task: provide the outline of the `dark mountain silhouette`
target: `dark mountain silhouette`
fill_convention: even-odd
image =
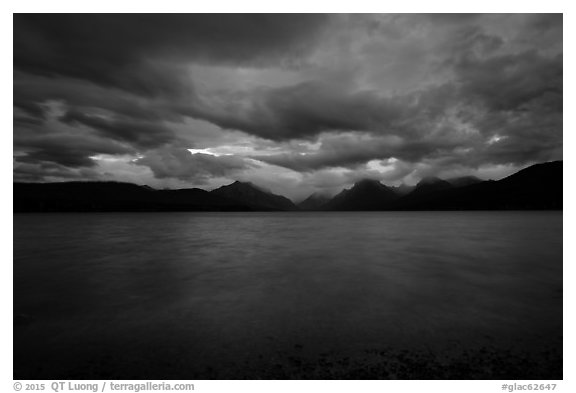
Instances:
[[[444,180],[440,179],[436,177],[425,177],[416,185],[413,191],[407,195],[423,195],[442,190],[452,188],[453,186],[452,184]]]
[[[428,195],[434,193],[438,191],[445,190],[453,188],[453,185],[444,180],[440,179],[436,177],[426,177],[419,182],[413,189],[413,190],[401,198],[394,204],[388,207],[391,209],[398,205],[403,206],[421,201],[427,199]]]
[[[280,211],[293,210],[297,210],[297,208],[288,198],[274,194],[248,182],[241,182],[237,181],[229,185],[221,187],[210,192],[210,194],[232,200],[256,210],[276,210]]]
[[[128,183],[106,182],[65,182],[61,183],[13,183],[14,211],[135,211],[144,210],[155,203],[154,192],[147,188]]]
[[[332,199],[328,196],[316,193],[313,193],[307,198],[301,202],[296,206],[302,210],[321,210],[323,206]]]
[[[563,171],[562,160],[534,165],[498,181],[486,181],[466,186],[442,190],[430,193],[425,197],[408,199],[408,196],[399,200],[393,209],[404,210],[561,210],[563,205],[562,199],[563,181],[562,175]]]
[[[385,210],[389,208],[392,202],[396,201],[399,197],[395,191],[376,180],[364,179],[354,184],[351,189],[345,190],[338,194],[331,200],[322,207],[322,210],[346,211],[371,210]]]
[[[407,184],[402,184],[398,186],[389,186],[389,188],[393,190],[398,196],[403,196],[408,194],[414,190],[415,186],[405,185]]]
[[[446,181],[455,187],[461,187],[479,183],[484,181],[474,176],[462,176],[464,177],[459,177],[447,179]]]
[[[449,182],[436,178],[424,179],[407,195],[402,196],[397,188],[388,187],[375,180],[363,180],[356,183],[351,189],[343,191],[328,201],[314,194],[301,203],[303,210],[470,210],[562,210],[563,172],[562,161],[534,165],[498,181],[485,181],[477,182],[473,179]],[[201,189],[156,190],[147,186],[115,182],[65,182],[61,183],[13,183],[13,212],[44,212],[135,211],[262,211],[299,210],[289,199],[272,193],[250,183],[236,182],[209,192]]]
[[[251,208],[232,200],[212,195],[207,191],[199,189],[167,190],[155,190],[147,186],[140,186],[128,183],[110,182],[65,182],[61,183],[14,183],[14,212],[54,212],[119,211],[223,211],[238,210],[242,211],[251,210]]]

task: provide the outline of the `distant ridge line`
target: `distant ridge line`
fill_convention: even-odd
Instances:
[[[77,181],[50,183],[13,183],[13,212],[70,212],[207,211],[384,211],[407,210],[562,210],[563,172],[562,160],[532,165],[498,181],[483,181],[469,177],[460,182],[433,178],[424,180],[410,190],[387,186],[378,181],[366,179],[356,182],[352,188],[344,190],[332,198],[312,195],[297,205],[284,196],[274,194],[252,183],[236,181],[211,191],[195,188],[171,190],[159,190],[148,186],[114,181]]]

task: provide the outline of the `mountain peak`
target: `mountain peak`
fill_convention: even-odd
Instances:
[[[298,207],[304,210],[317,210],[330,201],[331,198],[328,195],[316,192],[310,195],[305,199],[298,204]]]
[[[375,180],[366,179],[356,183],[354,187],[343,191],[330,200],[321,194],[313,194],[299,205],[304,210],[561,210],[563,205],[563,161],[557,161],[533,165],[503,179],[482,181],[468,186],[456,186],[451,178],[449,182],[438,179],[429,185],[423,184],[406,194],[412,187],[404,185],[389,187]],[[251,183],[237,181],[209,192],[201,189],[159,190],[130,183],[106,182],[13,183],[14,212],[115,211],[280,211],[297,210],[296,206],[287,198],[260,190]],[[465,177],[456,179],[478,180]]]
[[[411,196],[426,194],[454,187],[451,183],[436,177],[424,177],[408,195],[413,195]]]
[[[366,178],[364,179],[362,179],[354,183],[355,186],[358,185],[372,184],[377,185],[383,185],[379,180]]]
[[[384,189],[388,189],[388,187],[379,181],[374,179],[363,179],[354,183],[353,187],[349,190],[369,190],[376,189],[380,190]]]
[[[231,187],[238,188],[240,187],[248,189],[254,189],[265,193],[272,194],[273,194],[271,191],[261,186],[260,186],[248,181],[244,181],[244,182],[236,180],[232,183],[228,185],[222,187]]]
[[[211,191],[213,194],[227,198],[231,200],[235,200],[255,209],[280,210],[295,210],[295,205],[287,198],[274,194],[270,191],[265,189],[250,182],[235,181],[234,182]]]
[[[456,187],[461,187],[470,185],[482,182],[483,180],[475,176],[461,176],[463,177],[458,177],[447,179],[447,181],[451,184]]]
[[[245,182],[237,180],[232,183],[231,183],[226,186],[250,186],[254,187],[254,184],[250,182]]]
[[[371,179],[362,179],[354,184],[352,188],[343,191],[337,195],[328,203],[324,206],[329,210],[384,210],[388,208],[392,202],[398,198],[397,194],[391,189],[377,180]]]
[[[447,182],[446,181],[437,177],[433,176],[429,176],[422,178],[417,184],[417,186],[428,185]]]

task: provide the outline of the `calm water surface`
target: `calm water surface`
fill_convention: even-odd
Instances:
[[[211,370],[246,370],[297,356],[304,359],[327,354],[350,356],[384,348],[420,348],[439,354],[455,349],[479,346],[518,347],[530,351],[542,346],[561,351],[562,333],[562,212],[353,212],[347,213],[166,213],[130,214],[14,214],[14,340],[15,378],[99,376],[153,376],[162,369],[161,378],[171,377],[165,370],[174,370],[174,376],[205,376]]]

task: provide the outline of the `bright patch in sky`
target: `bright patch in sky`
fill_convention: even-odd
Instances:
[[[487,143],[490,145],[497,143],[502,140],[507,138],[505,137],[507,136],[501,136],[496,134],[489,139]]]
[[[388,172],[394,169],[394,166],[388,164],[392,164],[397,160],[393,158],[385,160],[372,160],[367,163],[366,166],[369,170],[373,170],[382,173]]]
[[[223,155],[212,151],[214,149],[208,148],[206,149],[186,149],[192,154],[205,154],[215,156],[220,156]]]

